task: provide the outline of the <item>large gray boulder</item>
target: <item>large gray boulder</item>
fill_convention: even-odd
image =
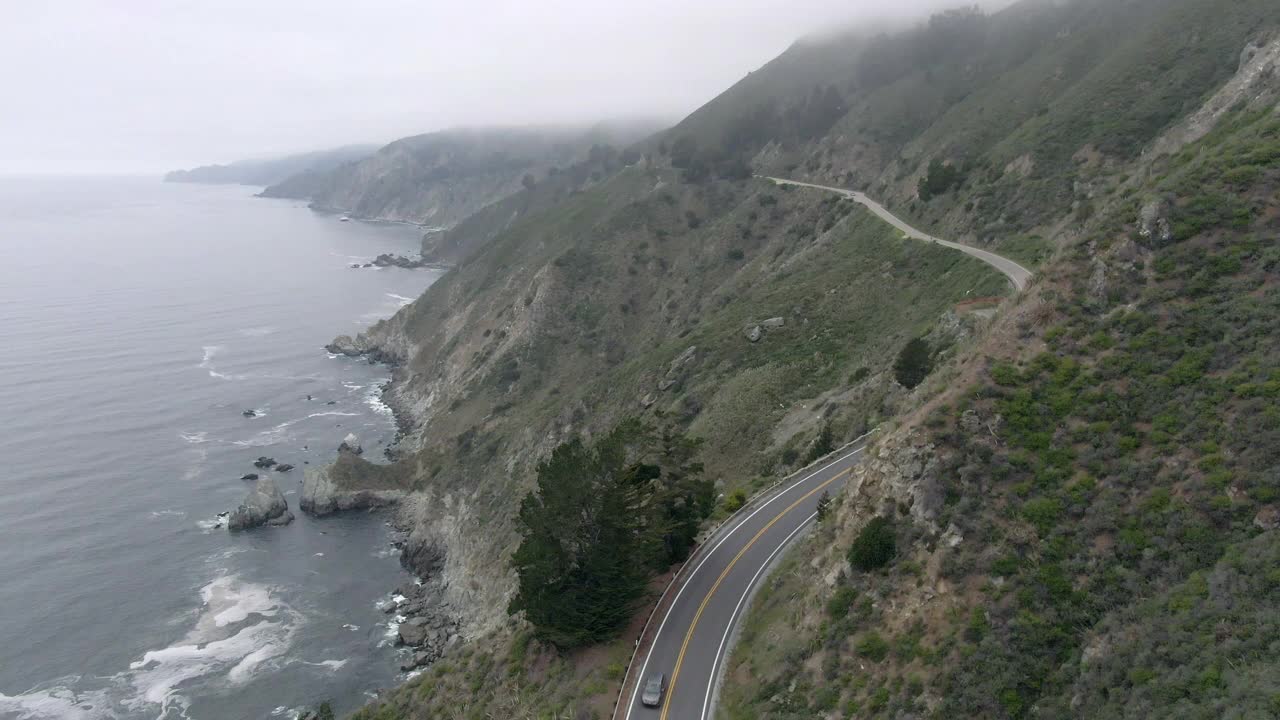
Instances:
[[[257,480],[253,489],[239,507],[231,513],[228,522],[228,528],[233,531],[248,529],[266,524],[275,525],[286,525],[295,518],[289,510],[286,499],[270,477],[262,477]]]

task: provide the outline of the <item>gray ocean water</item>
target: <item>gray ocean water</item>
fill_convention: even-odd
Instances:
[[[296,510],[304,467],[331,460],[343,436],[354,431],[374,458],[394,436],[393,418],[377,398],[385,369],[327,354],[321,347],[336,334],[358,331],[420,294],[437,275],[432,270],[349,269],[381,252],[412,253],[419,242],[415,228],[348,222],[312,212],[297,202],[253,198],[253,188],[170,184],[137,178],[0,179],[0,459],[0,718],[286,718],[298,707],[329,698],[338,710],[354,709],[370,692],[397,682],[398,656],[377,603],[404,581],[383,516],[360,514],[314,520]],[[249,488],[240,478],[260,454],[298,467],[275,476],[298,518],[292,525],[232,535],[212,525],[218,512],[234,508]]]

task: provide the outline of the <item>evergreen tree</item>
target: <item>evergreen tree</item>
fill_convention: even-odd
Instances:
[[[830,509],[830,495],[825,489],[821,494],[818,499],[816,510],[816,522],[821,525],[828,517]]]
[[[560,445],[537,469],[537,489],[524,498],[519,515],[522,540],[512,559],[519,578],[517,594],[508,608],[510,613],[523,612],[541,638],[565,649],[615,637],[629,620],[652,572],[687,557],[700,526],[714,503],[713,485],[700,477],[702,466],[693,460],[698,444],[668,429],[659,433],[636,421],[628,421],[590,447],[579,437]]]
[[[928,343],[922,338],[915,338],[908,342],[900,352],[895,361],[894,368],[895,377],[902,386],[908,389],[912,389],[919,385],[932,369],[932,353]]]

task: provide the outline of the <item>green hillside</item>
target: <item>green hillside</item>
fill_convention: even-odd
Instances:
[[[615,612],[606,624],[619,638],[581,647],[505,611],[518,583],[510,559],[525,530],[516,512],[552,452],[636,421],[696,445],[696,461],[718,496],[709,517],[725,517],[748,493],[876,424],[884,431],[825,521],[766,582],[731,661],[719,709],[724,718],[969,717],[1267,717],[1277,712],[1277,585],[1267,562],[1277,549],[1276,266],[1280,173],[1280,5],[1262,0],[1025,1],[992,15],[964,9],[938,15],[903,33],[852,34],[798,43],[672,128],[627,149],[603,149],[573,177],[542,180],[470,217],[445,238],[463,261],[412,304],[356,342],[399,363],[390,399],[410,425],[394,472],[414,494],[402,516],[413,528],[408,556],[430,547],[428,572],[468,640],[412,682],[363,710],[360,717],[606,717],[631,646]],[[814,189],[777,187],[753,173],[859,188],[935,234],[999,251],[1037,270],[1029,289],[1011,296],[1003,275],[961,253],[905,238],[854,203]],[[360,487],[359,466],[343,468],[346,489]],[[662,568],[652,569],[648,590],[661,590]]]

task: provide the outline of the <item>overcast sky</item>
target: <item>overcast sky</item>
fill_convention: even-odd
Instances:
[[[924,15],[928,9],[962,4],[958,0],[569,0],[38,0],[5,2],[0,39],[0,173],[145,172],[358,142],[385,142],[409,134],[462,125],[586,122],[608,117],[639,115],[679,118],[782,51],[798,37],[842,24],[862,24]]]

